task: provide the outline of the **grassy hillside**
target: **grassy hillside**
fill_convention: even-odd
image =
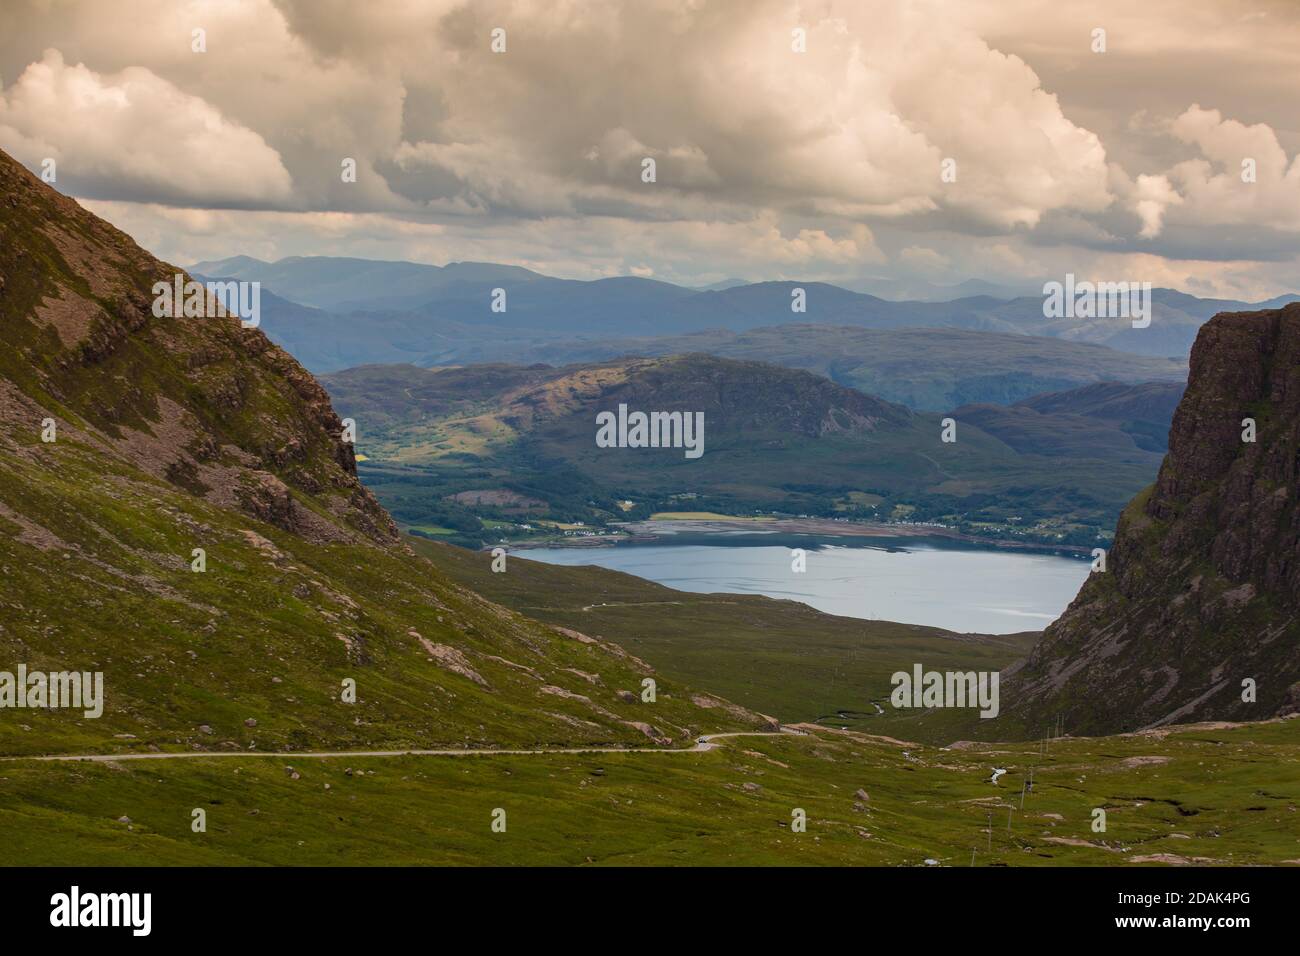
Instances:
[[[693,703],[686,689],[665,678],[653,710],[636,695],[652,669],[615,646],[532,622],[451,583],[403,544],[390,518],[356,478],[352,451],[324,391],[291,357],[233,318],[159,318],[152,313],[151,285],[176,271],[0,154],[0,451],[1,670],[103,672],[104,716],[84,719],[81,710],[7,708],[0,712],[0,753],[299,750],[312,747],[500,746],[587,743],[658,744],[690,738],[703,728],[766,725],[758,716]],[[345,680],[355,681],[356,703],[342,699]]]
[[[1036,632],[1002,636],[957,634],[933,627],[840,617],[819,612],[802,603],[749,595],[687,593],[604,568],[556,566],[509,556],[504,574],[491,572],[491,554],[419,540],[413,546],[453,580],[534,619],[573,628],[614,641],[682,683],[709,688],[745,706],[788,722],[809,721],[890,734],[886,722],[895,716],[887,706],[883,719],[873,702],[885,702],[890,690],[890,675],[919,661],[935,669],[998,670],[1024,655],[1038,636]]]

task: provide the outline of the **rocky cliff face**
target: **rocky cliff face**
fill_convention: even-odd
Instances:
[[[1173,419],[1168,452],[1155,485],[1134,500],[1121,518],[1105,572],[1092,574],[1066,613],[1049,628],[1028,659],[1004,675],[1004,712],[1031,734],[1049,732],[1059,714],[1068,733],[1101,733],[1204,719],[1254,720],[1300,709],[1300,372],[1300,303],[1282,310],[1218,315],[1202,328],[1191,354],[1189,385]],[[1243,440],[1243,419],[1255,420],[1255,441]]]
[[[43,420],[53,419],[60,437],[83,441],[219,505],[235,507],[287,530],[320,540],[369,539],[396,542],[395,525],[357,478],[352,447],[340,441],[343,427],[323,390],[308,372],[256,328],[243,328],[237,318],[154,317],[152,288],[159,280],[171,284],[182,271],[150,256],[125,235],[42,183],[19,164],[0,152],[0,416],[8,426],[35,434]]]

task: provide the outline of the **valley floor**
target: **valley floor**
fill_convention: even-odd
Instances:
[[[1300,864],[1300,735],[1293,721],[1243,725],[1197,725],[1116,737],[937,748],[808,725],[795,734],[734,738],[687,752],[484,754],[477,759],[430,756],[197,755],[187,759],[40,762],[29,758],[0,762],[0,838],[8,865],[411,865],[636,864],[962,866],[1017,865]],[[191,830],[194,809],[206,811],[206,833]],[[1093,832],[1097,809],[1105,810],[1106,832]],[[491,828],[497,810],[505,812],[505,833]],[[806,833],[792,826],[801,809],[807,817]]]

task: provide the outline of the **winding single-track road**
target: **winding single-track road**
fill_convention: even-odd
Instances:
[[[787,728],[776,731],[731,732],[703,735],[690,748],[641,748],[607,747],[536,749],[423,749],[352,751],[207,751],[13,756],[0,757],[0,761],[32,760],[45,762],[64,761],[114,762],[132,760],[257,758],[306,759],[422,756],[444,756],[449,757],[566,754],[613,754],[636,753],[682,754],[704,752],[714,749],[714,740],[725,738],[779,736],[783,734],[806,736],[802,732]]]

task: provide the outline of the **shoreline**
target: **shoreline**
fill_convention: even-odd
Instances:
[[[895,539],[929,537],[961,542],[992,550],[1062,553],[1083,557],[1091,554],[1091,549],[1083,546],[990,538],[968,535],[949,528],[879,523],[853,523],[821,518],[777,518],[757,520],[750,517],[697,519],[663,519],[610,524],[625,529],[624,535],[613,536],[507,541],[505,545],[511,548],[587,548],[612,547],[624,544],[670,543],[675,536],[682,534],[732,534],[736,533],[801,535],[834,537]],[[489,551],[501,543],[481,549]]]

